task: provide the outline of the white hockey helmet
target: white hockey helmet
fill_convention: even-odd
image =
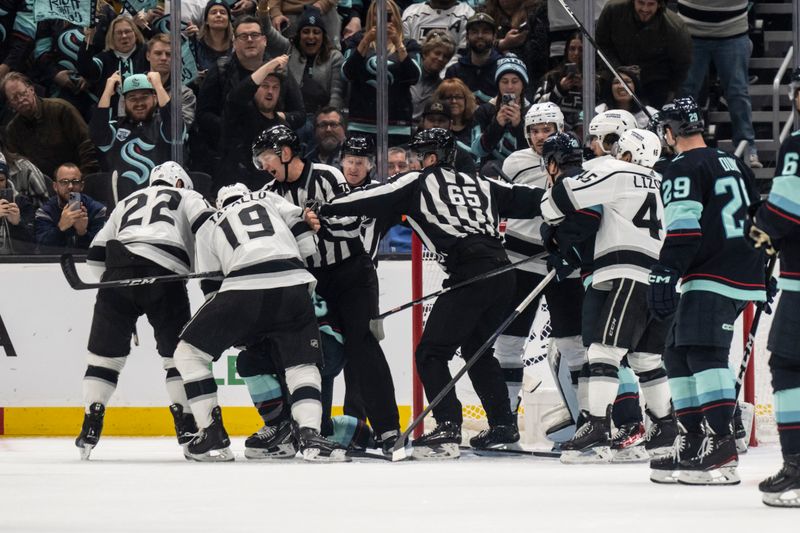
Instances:
[[[248,187],[241,183],[237,183],[221,187],[216,198],[216,208],[219,210],[239,198],[243,197],[251,192]]]
[[[177,163],[173,161],[167,161],[154,167],[150,174],[149,181],[149,185],[154,185],[157,181],[172,187],[176,187],[178,178],[183,182],[183,188],[193,190],[193,182],[184,169]]]
[[[564,116],[559,106],[551,102],[544,102],[531,105],[525,115],[525,136],[530,148],[534,148],[530,141],[529,128],[534,125],[545,123],[554,123],[556,127],[556,132],[562,132],[564,128]]]
[[[603,147],[603,142],[606,135],[615,134],[619,137],[626,131],[637,126],[637,122],[634,116],[628,111],[619,109],[615,109],[602,112],[597,115],[591,120],[589,128],[589,134],[597,138],[601,148],[605,153],[610,153]]]
[[[626,153],[630,153],[632,162],[639,165],[650,168],[658,161],[661,153],[661,144],[660,140],[656,134],[650,131],[637,128],[633,128],[628,130],[621,135],[619,140],[615,146],[615,156],[618,160]]]

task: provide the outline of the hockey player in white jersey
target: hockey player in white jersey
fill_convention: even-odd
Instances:
[[[322,407],[320,402],[322,353],[318,327],[311,296],[316,280],[305,268],[304,259],[318,252],[314,232],[319,229],[319,223],[314,214],[304,216],[303,209],[268,191],[249,192],[244,185],[238,184],[220,189],[217,202],[219,210],[200,228],[197,237],[197,268],[210,271],[222,270],[223,281],[204,280],[203,289],[209,299],[183,329],[175,355],[176,364],[184,379],[186,392],[200,430],[187,446],[188,457],[200,461],[228,461],[234,459],[217,400],[217,388],[209,364],[218,359],[224,350],[235,345],[251,345],[266,338],[270,346],[270,356],[277,370],[284,372],[299,448],[304,459],[311,461],[346,461],[345,448],[320,436]]]
[[[563,355],[571,375],[562,381],[577,383],[578,374],[585,360],[585,352],[580,335],[580,321],[583,290],[578,275],[548,286],[543,291],[550,313],[551,337],[558,351],[551,350],[551,359]],[[503,172],[512,183],[534,186],[543,189],[547,187],[547,173],[541,165],[542,146],[549,136],[564,129],[564,116],[556,104],[548,102],[531,105],[525,116],[525,129],[529,147],[512,153],[503,163]],[[508,219],[504,239],[504,245],[510,260],[517,262],[536,255],[542,255],[542,259],[529,262],[515,269],[516,292],[511,305],[516,305],[526,297],[531,287],[535,287],[548,272],[540,233],[541,217],[531,219]],[[512,410],[517,410],[523,377],[523,363],[524,349],[539,305],[538,298],[513,322],[495,344],[495,356],[500,362],[505,378]],[[573,424],[578,414],[577,402],[573,401],[575,394],[561,386],[558,375],[558,365],[550,361],[567,405],[572,404],[573,414],[565,411],[557,416],[551,427],[560,429]],[[501,435],[480,435],[470,441],[473,447],[497,448],[503,445]]]
[[[185,282],[178,281],[137,287],[99,289],[97,296],[88,346],[88,365],[83,382],[83,396],[86,412],[81,432],[76,441],[83,459],[88,459],[101,434],[105,409],[116,387],[119,374],[126,362],[137,319],[144,313],[153,327],[157,346],[166,374],[166,383],[179,444],[186,445],[197,428],[188,405],[180,374],[172,361],[180,330],[190,318],[189,301]],[[149,180],[150,186],[127,197],[118,203],[106,224],[95,237],[88,251],[87,264],[105,281],[174,274],[186,274],[193,271],[194,233],[213,211],[200,194],[192,190],[192,181],[177,163],[169,161],[153,168]]]
[[[591,148],[596,158],[588,161],[584,164],[584,168],[590,168],[606,158],[614,157],[611,154],[612,149],[624,132],[638,126],[635,118],[630,112],[620,109],[613,109],[598,114],[591,121],[589,127],[589,134],[592,139]]]
[[[600,219],[595,236],[592,285],[597,291],[593,293],[594,301],[585,300],[584,305],[596,308],[594,328],[590,328],[588,399],[588,412],[584,413],[585,420],[572,439],[562,444],[562,462],[605,462],[611,460],[610,411],[618,386],[617,374],[621,359],[627,354],[631,366],[640,377],[662,376],[651,381],[652,386],[642,388],[648,407],[658,419],[670,420],[671,404],[661,357],[667,324],[647,317],[646,289],[649,267],[658,256],[663,238],[663,207],[659,197],[660,177],[649,168],[659,157],[660,142],[654,133],[634,128],[622,134],[617,146],[616,159],[576,176],[561,179],[542,199],[542,214],[550,224],[564,224],[579,211],[592,211]],[[555,236],[564,265],[579,265],[581,261],[576,246],[583,237],[572,232],[559,233],[557,228]]]

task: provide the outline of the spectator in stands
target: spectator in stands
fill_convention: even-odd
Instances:
[[[460,78],[474,94],[479,103],[486,103],[497,94],[497,86],[493,83],[497,61],[503,56],[494,46],[497,32],[495,20],[484,12],[479,12],[470,17],[467,23],[467,48],[459,54],[458,61],[447,69],[446,78]]]
[[[388,118],[389,145],[397,145],[407,142],[411,133],[412,115],[411,86],[417,83],[421,75],[418,59],[419,47],[415,41],[406,37],[398,22],[400,20],[399,9],[393,0],[387,0],[387,12],[391,13],[391,19],[387,24],[388,57],[389,61]],[[351,37],[342,68],[343,75],[351,84],[350,90],[348,132],[358,132],[374,134],[376,130],[376,92],[375,68],[368,66],[374,61],[377,31],[376,20],[376,3],[373,2],[368,11],[365,31]]]
[[[12,182],[8,178],[8,168],[4,160],[0,160],[0,255],[5,255],[30,253],[34,251],[32,230],[35,210],[26,196],[19,193]]]
[[[450,0],[428,0],[423,3],[412,3],[403,11],[402,16],[403,33],[408,38],[422,43],[429,32],[438,29],[446,29],[450,34],[458,49],[466,48],[466,22],[474,14],[474,10],[466,1]],[[389,23],[400,19],[392,12]]]
[[[149,69],[149,63],[146,56],[147,49],[144,38],[140,30],[129,17],[121,15],[112,21],[105,36],[104,42],[95,42],[96,28],[85,28],[85,40],[88,46],[82,46],[78,49],[77,64],[79,74],[94,86],[95,94],[101,94],[108,79],[113,73],[118,72],[123,80],[129,76],[140,73],[147,73]],[[112,103],[116,106],[118,99],[116,95]]]
[[[289,59],[287,67],[289,73],[300,87],[306,112],[312,117],[319,108],[327,106],[338,108],[343,107],[346,88],[340,72],[344,56],[336,49],[328,33],[319,9],[313,6],[306,5],[297,23],[297,31],[290,41],[271,25],[269,17],[264,17],[264,25],[266,29],[270,55],[275,56],[288,53]]]
[[[433,101],[441,102],[449,107],[451,120],[450,129],[457,141],[458,146],[467,152],[471,152],[474,132],[474,115],[477,108],[476,96],[460,78],[446,78],[439,86],[433,96]]]
[[[603,82],[598,97],[599,104],[595,108],[595,113],[601,113],[610,109],[622,109],[631,113],[636,119],[638,128],[646,128],[651,117],[658,113],[655,108],[646,105],[648,114],[638,105],[630,94],[616,78]],[[636,95],[641,98],[639,91],[640,84],[639,75],[639,70],[637,66],[621,66],[617,70],[621,78]]]
[[[320,163],[338,167],[340,163],[340,153],[342,144],[345,139],[346,126],[342,115],[339,110],[333,107],[322,107],[315,116],[314,123],[313,146],[304,158],[313,163]]]
[[[202,85],[198,96],[195,128],[191,137],[194,166],[212,175],[218,167],[221,156],[220,136],[222,131],[222,114],[228,94],[243,80],[249,76],[267,61],[265,54],[267,41],[257,18],[248,15],[238,18],[234,25],[234,52],[228,61],[212,67]],[[291,77],[287,77],[283,85],[278,110],[304,110],[301,90]]]
[[[258,13],[264,13],[265,7],[271,19],[272,26],[291,39],[298,33],[300,28],[299,21],[303,19],[304,8],[312,5],[321,12],[323,24],[328,29],[331,40],[336,48],[340,47],[341,21],[337,9],[338,0],[259,0]]]
[[[7,127],[7,148],[27,158],[38,168],[48,176],[52,176],[59,165],[71,161],[77,161],[82,171],[88,173],[98,171],[98,166],[95,148],[89,137],[87,126],[74,106],[60,99],[41,98],[36,95],[30,79],[22,73],[12,72],[3,79],[2,84],[6,100],[16,114]]]
[[[522,59],[525,64],[531,80],[538,80],[548,68],[549,50],[549,26],[546,0],[487,0],[485,7],[486,13],[493,18],[497,26],[497,42],[496,47],[501,54],[513,53]]]
[[[292,112],[283,112],[278,110],[281,92],[287,78],[284,74],[289,57],[283,54],[267,62],[238,84],[228,95],[223,115],[223,163],[215,176],[214,189],[237,182],[245,183],[252,191],[263,187],[267,174],[256,169],[252,162],[252,143],[262,131],[279,124],[286,124],[293,129],[299,129],[305,122],[305,115],[304,111]]]
[[[409,169],[408,153],[403,147],[390,147],[388,150],[387,160],[388,164],[388,174],[390,177],[400,173],[407,172]]]
[[[48,251],[47,247],[88,249],[90,243],[105,223],[107,215],[106,206],[82,193],[84,181],[80,169],[72,163],[65,163],[56,168],[54,184],[56,195],[35,212],[35,237],[41,251]],[[70,204],[70,193],[79,193],[79,204]]]
[[[203,22],[194,40],[193,50],[199,78],[197,84],[200,85],[208,70],[221,62],[227,62],[231,54],[233,46],[233,27],[231,23],[231,10],[226,0],[211,0],[206,4],[203,14]]]
[[[35,29],[32,10],[33,2],[7,1],[2,3],[3,10],[0,19],[0,32],[2,32],[2,39],[0,39],[0,79],[10,72],[23,70],[34,47]]]
[[[573,131],[579,123],[583,108],[582,93],[583,86],[582,79],[582,54],[583,50],[582,35],[579,31],[567,38],[563,61],[555,68],[546,74],[542,83],[536,92],[534,98],[535,102],[552,102],[559,106],[564,115],[566,128]]]
[[[448,32],[441,30],[433,30],[427,34],[422,46],[421,76],[419,82],[411,87],[411,91],[413,114],[413,121],[418,121],[426,105],[430,102],[432,95],[442,80],[443,72],[445,67],[453,56],[455,52],[455,44]]]
[[[666,8],[665,0],[610,0],[604,7],[598,20],[595,40],[614,68],[624,65],[638,65],[641,69],[641,86],[638,91],[643,97],[644,103],[659,108],[666,102],[673,99],[686,78],[691,60],[691,40],[686,26],[679,16]]]
[[[90,134],[93,141],[103,155],[101,167],[106,172],[117,171],[119,180],[117,190],[120,199],[132,192],[147,186],[150,172],[156,166],[171,159],[172,132],[170,98],[161,82],[161,75],[155,71],[147,74],[136,74],[129,76],[123,82],[120,73],[113,73],[109,78],[90,122]],[[112,97],[118,90],[121,84],[124,104],[124,116],[117,117],[111,107]]]
[[[419,131],[435,128],[440,128],[450,130],[452,123],[450,108],[446,103],[440,101],[434,100],[427,105],[423,113]],[[473,175],[476,173],[475,161],[468,148],[466,150],[462,145],[457,145],[454,168],[458,171],[467,173]]]
[[[150,39],[147,44],[147,58],[150,64],[150,71],[157,72],[160,76],[162,85],[169,95],[171,90],[170,84],[171,64],[171,49],[170,36],[166,34],[160,33]],[[182,115],[184,123],[187,129],[190,128],[195,119],[196,97],[192,90],[188,86],[181,84],[181,99]]]
[[[47,177],[32,163],[27,159],[9,150],[0,141],[0,164],[6,167],[5,174],[11,186],[20,194],[24,195],[35,210],[49,199],[50,195],[49,185],[51,180]]]
[[[763,166],[758,158],[752,121],[752,108],[748,85],[748,73],[752,44],[749,39],[747,14],[749,1],[745,0],[709,0],[701,3],[678,0],[678,14],[685,23],[691,36],[692,48],[692,61],[680,94],[698,99],[709,69],[709,64],[713,61],[730,113],[731,127],[734,146],[743,140],[748,142],[748,150],[744,159],[755,169]]]
[[[524,128],[524,116],[530,104],[525,97],[525,91],[529,81],[527,71],[523,62],[512,54],[498,61],[495,78],[498,89],[498,95],[491,101],[478,107],[474,117],[478,132],[473,136],[472,147],[472,154],[481,158],[481,166],[491,161],[501,161],[513,152],[527,146]]]

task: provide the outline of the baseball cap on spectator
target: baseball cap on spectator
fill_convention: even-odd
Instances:
[[[229,20],[232,18],[231,9],[229,5],[223,0],[210,0],[206,5],[204,9],[203,17],[203,21],[206,22],[208,18],[209,12],[213,7],[218,6],[222,7],[226,10]]]
[[[522,80],[523,84],[527,87],[529,80],[526,67],[523,61],[513,54],[507,54],[507,55],[498,60],[497,63],[495,77],[495,81],[496,85],[504,74],[512,73],[517,75]]]
[[[146,74],[133,74],[125,79],[123,84],[122,93],[124,95],[131,91],[144,90],[155,91],[154,87],[147,78]]]
[[[476,12],[467,20],[466,27],[467,31],[471,26],[483,23],[491,27],[492,31],[495,32],[497,31],[497,25],[495,21],[488,13],[482,12]]]
[[[422,115],[422,117],[430,116],[439,115],[443,116],[449,120],[453,120],[449,106],[445,105],[438,101],[432,101],[425,105]]]
[[[306,4],[297,24],[297,31],[299,32],[302,28],[310,26],[319,28],[324,34],[327,31],[323,21],[321,11],[316,7]]]

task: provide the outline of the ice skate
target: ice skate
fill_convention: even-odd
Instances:
[[[611,451],[612,457],[611,462],[616,463],[621,463],[644,462],[648,460],[649,456],[645,447],[645,436],[644,425],[639,422],[631,424],[624,424],[618,428],[612,437],[611,442]]]
[[[399,430],[392,430],[383,433],[379,436],[375,436],[375,442],[376,448],[380,449],[383,455],[387,457],[391,457],[393,452],[393,448],[400,434]]]
[[[689,433],[682,430],[676,437],[671,448],[668,448],[667,452],[652,458],[650,462],[651,475],[650,480],[656,483],[670,484],[677,483],[682,463],[687,458],[695,455],[698,453],[705,436],[701,433]]]
[[[736,470],[738,463],[738,456],[736,449],[735,437],[731,435],[717,436],[711,431],[701,443],[698,453],[681,461],[681,467],[678,476],[678,482],[683,484],[700,485],[731,485],[740,483],[740,479]]]
[[[290,420],[285,420],[275,425],[265,425],[257,432],[248,437],[245,442],[245,457],[249,459],[283,459],[294,458],[297,450]]]
[[[561,445],[561,462],[565,464],[604,463],[610,462],[612,456],[609,432],[609,422],[607,416],[599,417],[584,413],[586,421],[578,429],[574,437]]]
[[[352,459],[346,456],[346,448],[337,443],[322,436],[317,430],[307,427],[299,428],[297,439],[302,457],[305,461],[314,462],[348,462]]]
[[[76,439],[75,444],[80,450],[80,456],[82,460],[88,460],[93,449],[97,444],[102,432],[105,408],[101,403],[92,403],[89,408],[89,412],[84,414],[84,419],[81,431],[79,435]]]
[[[515,425],[496,425],[482,431],[476,436],[471,438],[469,442],[471,447],[477,450],[521,450],[519,443],[520,437],[518,429]]]
[[[460,424],[450,421],[444,421],[437,424],[435,429],[423,435],[412,442],[413,450],[412,457],[416,459],[432,460],[441,459],[457,459],[460,455],[459,446],[462,440]]]
[[[762,500],[766,505],[776,507],[800,507],[800,454],[794,454],[785,456],[783,466],[779,472],[763,481],[759,484],[759,489],[762,493]]]
[[[175,430],[178,442],[182,446],[187,445],[198,431],[198,429],[194,417],[191,413],[184,413],[183,408],[180,404],[171,404],[169,409],[173,417]]]
[[[211,413],[212,421],[211,425],[199,431],[188,444],[186,448],[186,453],[190,459],[201,462],[222,462],[234,460],[234,455],[230,448],[230,440],[222,422],[221,410],[218,405],[212,409]]]
[[[645,447],[651,459],[662,457],[670,453],[680,430],[677,421],[673,412],[662,418],[658,418],[649,410],[645,411],[652,422],[645,436]]]

